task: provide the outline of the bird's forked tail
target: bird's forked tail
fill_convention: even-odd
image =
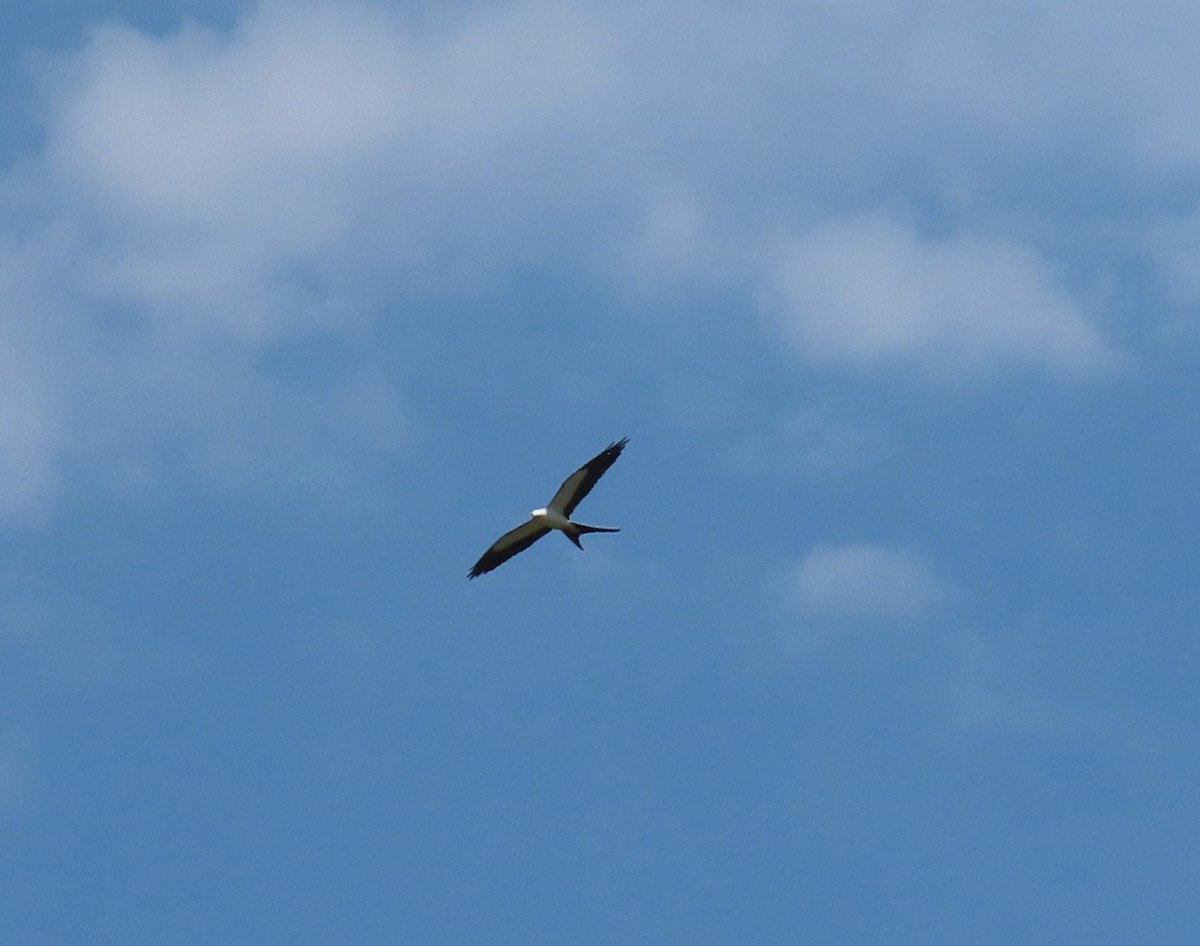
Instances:
[[[563,530],[564,534],[580,549],[584,549],[578,537],[583,534],[594,533],[612,533],[619,532],[620,528],[606,527],[600,527],[571,522],[571,528]]]

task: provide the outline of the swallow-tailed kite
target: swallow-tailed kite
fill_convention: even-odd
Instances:
[[[494,569],[512,557],[528,548],[539,539],[554,529],[562,531],[578,548],[583,549],[579,536],[586,533],[619,532],[617,528],[599,527],[573,522],[570,517],[575,508],[620,455],[629,439],[624,438],[612,444],[569,476],[562,484],[546,507],[532,510],[530,520],[504,534],[483,554],[467,575],[470,580]]]

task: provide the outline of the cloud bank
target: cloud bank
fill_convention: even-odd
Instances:
[[[743,311],[745,331],[766,346],[783,338],[802,364],[982,383],[1016,369],[1061,379],[1099,375],[1125,360],[1107,329],[1122,314],[1095,259],[1152,260],[1164,290],[1193,299],[1194,210],[1171,199],[1171,184],[1196,172],[1200,107],[1180,90],[1195,87],[1195,59],[1161,42],[1196,21],[1189,7],[1166,7],[1162,17],[1095,15],[1063,3],[1021,13],[940,5],[754,3],[735,12],[706,2],[681,10],[616,2],[581,8],[549,0],[451,8],[419,19],[377,2],[261,4],[226,32],[191,23],[162,36],[101,24],[84,47],[42,64],[44,141],[0,180],[0,279],[11,303],[0,341],[7,420],[0,438],[0,511],[26,511],[57,491],[70,456],[149,459],[154,440],[181,438],[191,455],[243,422],[242,397],[351,404],[351,416],[374,418],[353,438],[396,443],[402,420],[380,421],[380,403],[403,403],[403,379],[343,362],[330,391],[263,373],[260,354],[296,341],[358,351],[432,295],[486,296],[514,266],[603,285],[633,308],[690,310],[715,292]],[[278,453],[312,442],[282,407],[263,423],[282,432]],[[1145,198],[1147,211],[1122,218],[1121,207]],[[146,405],[145,419],[119,408]]]

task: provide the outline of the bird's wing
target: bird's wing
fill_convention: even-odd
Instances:
[[[531,519],[501,536],[479,559],[468,574],[468,578],[472,579],[494,569],[512,557],[526,549],[551,530],[539,520]]]
[[[558,489],[549,505],[550,508],[562,510],[563,514],[569,517],[577,505],[590,491],[598,480],[618,458],[628,442],[628,437],[608,445],[608,447],[569,476]]]

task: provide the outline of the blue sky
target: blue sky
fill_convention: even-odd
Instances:
[[[501,943],[1186,944],[1200,927],[1198,479],[1200,475],[1200,110],[1195,5],[864,3],[404,2],[60,2],[28,6],[5,28],[0,73],[0,562],[0,940],[24,944]],[[474,583],[464,573],[493,539],[547,499],[567,472],[621,435],[631,444],[579,515],[624,531],[574,547],[555,536]]]

